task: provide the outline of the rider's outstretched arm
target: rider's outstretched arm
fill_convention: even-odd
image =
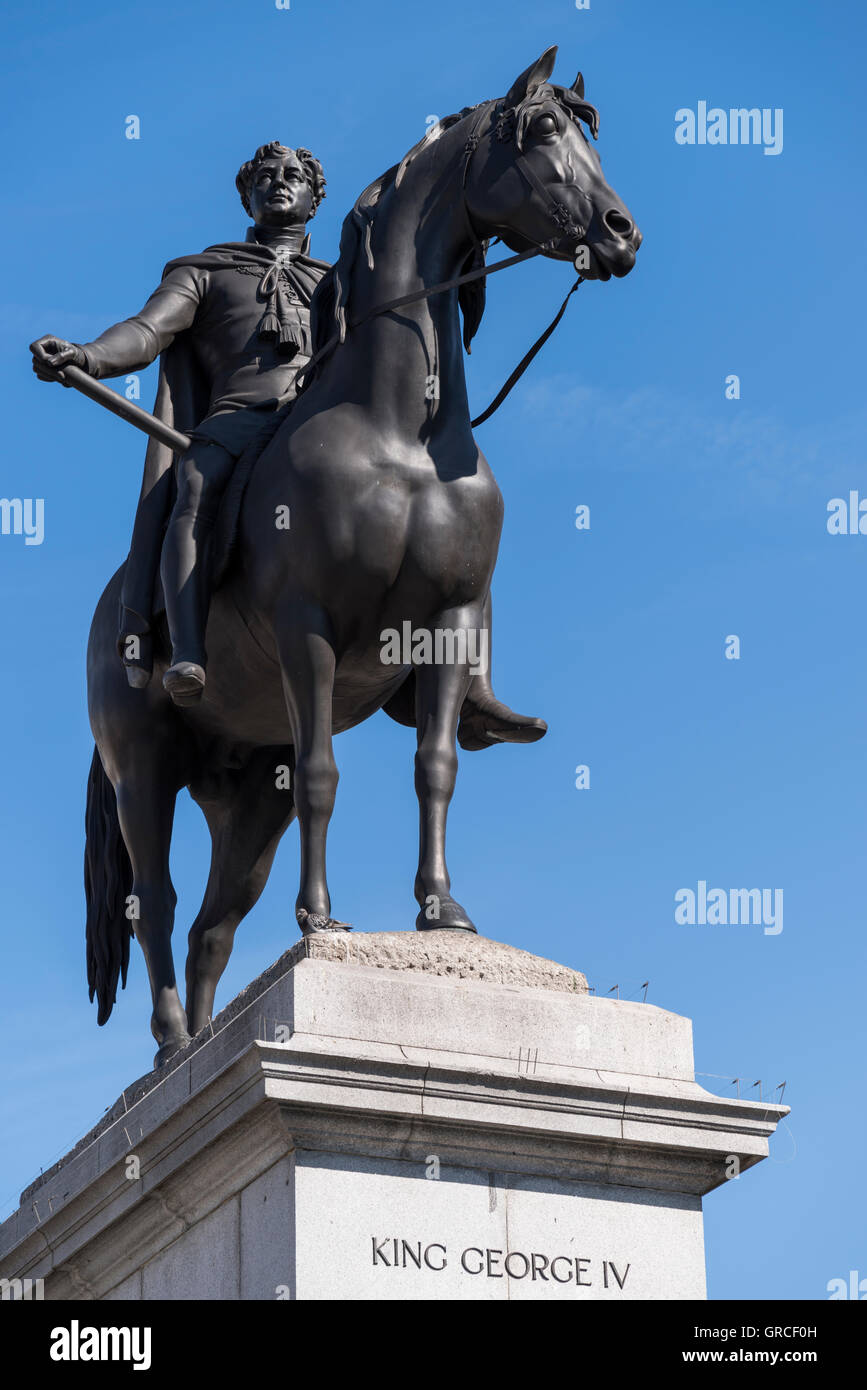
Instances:
[[[81,345],[69,342],[54,335],[45,335],[32,343],[33,369],[39,378],[46,381],[56,381],[56,372],[69,364],[77,365],[97,379],[114,377],[144,368],[169,346],[176,335],[191,326],[201,303],[203,289],[201,272],[189,267],[180,267],[168,274],[137,315],[113,325],[92,342]]]

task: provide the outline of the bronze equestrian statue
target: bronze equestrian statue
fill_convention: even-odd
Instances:
[[[152,1027],[159,1065],[207,1023],[238,925],[260,895],[282,834],[298,815],[302,872],[295,915],[303,933],[336,930],[326,878],[326,837],[338,781],[332,737],[385,707],[417,727],[415,779],[420,811],[420,848],[415,890],[418,929],[476,930],[468,913],[452,895],[445,855],[446,816],[457,772],[456,732],[475,672],[467,657],[471,637],[489,629],[489,593],[502,524],[503,498],[471,427],[462,357],[484,312],[484,255],[495,236],[520,258],[537,253],[579,265],[584,279],[604,280],[630,272],[642,238],[625,206],[607,183],[583,125],[597,135],[598,113],[584,98],[583,78],[568,88],[549,83],[557,49],[549,49],[518,78],[507,94],[448,117],[360,195],[344,224],[338,262],[322,276],[311,301],[311,359],[302,369],[291,408],[271,409],[273,433],[253,439],[232,472],[243,483],[231,555],[211,599],[206,632],[207,680],[193,704],[178,704],[157,678],[138,688],[129,685],[117,652],[117,614],[122,604],[124,569],[110,581],[94,615],[88,651],[89,709],[96,745],[88,789],[86,869],[89,984],[104,1024],[127,966],[131,929],[144,949],[153,997]],[[171,948],[175,896],[168,869],[174,802],[184,785],[203,808],[214,847],[205,898],[189,936],[186,1010],[178,995]],[[408,624],[414,632],[452,634],[454,659],[395,665],[383,661],[383,634]],[[164,674],[173,662],[156,642],[153,669]],[[279,770],[291,768],[291,791]]]

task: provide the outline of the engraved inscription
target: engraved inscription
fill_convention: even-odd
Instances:
[[[558,1255],[468,1246],[451,1257],[466,1275],[497,1279],[502,1278],[572,1284],[584,1288],[600,1286],[605,1289],[624,1290],[632,1264],[628,1263],[620,1267],[610,1258],[599,1260],[588,1256]],[[376,1267],[441,1271],[449,1267],[449,1252],[446,1243],[415,1241],[395,1236],[380,1237],[371,1235],[371,1263]]]

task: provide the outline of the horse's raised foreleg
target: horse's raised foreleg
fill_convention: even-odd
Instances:
[[[296,602],[287,606],[274,626],[282,668],[284,689],[295,752],[294,800],[300,828],[301,877],[295,915],[304,935],[343,926],[332,919],[326,872],[326,837],[336,795],[338,773],[332,746],[332,702],[336,660],[329,620],[319,605]]]
[[[212,1018],[216,987],[229,959],[237,926],[256,903],[268,879],[277,846],[295,814],[291,775],[295,752],[291,747],[259,749],[242,770],[227,770],[215,789],[201,790],[193,784],[189,789],[206,816],[212,840],[211,870],[202,906],[190,932],[186,971],[187,993],[186,1011],[190,1031],[195,1034]]]
[[[473,669],[465,662],[416,666],[416,721],[418,744],[415,762],[415,787],[419,802],[420,822],[419,864],[415,884],[415,897],[421,909],[416,920],[417,930],[429,930],[447,928],[475,931],[475,927],[465,909],[451,896],[445,849],[447,813],[454,790],[458,765],[456,734],[460,712],[469,687]],[[482,613],[469,608],[441,613],[439,620],[440,629],[456,631],[482,628]]]

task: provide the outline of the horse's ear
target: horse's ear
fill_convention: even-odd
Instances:
[[[559,47],[555,45],[545,51],[513,84],[505,99],[506,108],[513,108],[530,95],[551,76]]]
[[[580,71],[572,85],[572,89],[581,100],[583,100],[585,95],[585,87],[583,75]]]

